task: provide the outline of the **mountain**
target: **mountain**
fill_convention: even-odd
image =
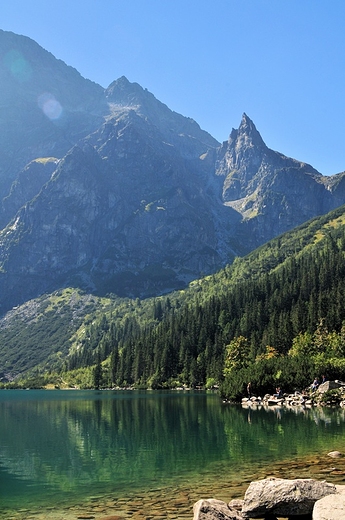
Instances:
[[[222,197],[223,203],[239,212],[242,217],[241,228],[248,238],[247,247],[254,249],[268,240],[318,215],[325,214],[345,202],[344,174],[328,177],[322,175],[310,165],[285,156],[268,148],[250,118],[244,113],[238,130],[233,129],[227,142],[223,143],[217,154],[215,175],[221,177]]]
[[[0,197],[6,196],[11,183],[16,177],[19,171],[34,159],[42,157],[63,157],[72,146],[81,138],[87,135],[98,127],[107,111],[107,105],[104,99],[104,89],[95,83],[85,79],[74,69],[55,57],[28,37],[20,36],[0,29],[0,91],[1,95],[0,118],[0,130],[2,137],[0,145]]]
[[[0,120],[6,138],[0,146],[0,190],[2,200],[0,210],[0,313],[39,295],[72,286],[97,295],[113,294],[140,298],[164,293],[186,286],[191,280],[214,272],[271,239],[315,216],[324,214],[345,202],[345,173],[326,178],[309,165],[287,157],[268,148],[250,118],[244,113],[239,129],[231,131],[228,141],[220,144],[194,121],[171,110],[141,86],[121,77],[105,89],[86,79],[28,38],[0,31],[0,93],[3,99]]]
[[[199,157],[200,153],[219,144],[193,121],[173,112],[136,84],[131,84],[123,77],[104,92],[109,102],[109,114],[98,130],[77,144],[59,161],[53,174],[32,199],[22,207],[0,234],[0,254],[3,271],[0,275],[1,294],[6,306],[16,304],[43,292],[51,291],[65,285],[76,285],[96,293],[141,294],[152,294],[181,286],[202,270],[213,271],[227,260],[215,248],[218,239],[212,212],[217,213],[221,219],[224,208],[212,200],[212,189],[208,186],[207,171]],[[11,193],[3,202],[4,210],[8,208],[12,193],[17,191],[12,187]],[[148,116],[149,111],[159,114],[151,121]],[[116,90],[120,92],[118,101],[114,98]]]

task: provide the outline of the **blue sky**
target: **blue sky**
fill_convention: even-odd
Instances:
[[[323,174],[333,174],[345,170],[344,122],[345,116],[345,38],[344,34],[345,0],[0,0],[0,28],[28,36],[86,77],[105,87],[122,75],[146,88],[172,109],[194,119],[219,141],[227,140],[232,127],[238,128],[243,111],[253,120],[267,145],[287,155],[311,164]]]

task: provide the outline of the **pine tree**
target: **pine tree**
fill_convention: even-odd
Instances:
[[[93,382],[94,388],[98,390],[100,388],[102,379],[102,375],[103,371],[102,369],[101,358],[99,354],[97,357],[97,361],[94,369],[93,378]]]

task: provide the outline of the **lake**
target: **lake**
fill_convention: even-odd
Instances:
[[[334,450],[345,451],[345,413],[343,409],[250,409],[224,404],[215,393],[199,391],[49,391],[2,390],[0,394],[0,518],[7,518],[65,518],[103,518],[110,514],[124,517],[147,518],[148,514],[169,518],[192,518],[192,504],[200,498],[218,498],[225,500],[242,496],[250,481],[272,475],[285,477],[320,478],[341,483],[345,474],[341,461],[328,458],[327,453]]]

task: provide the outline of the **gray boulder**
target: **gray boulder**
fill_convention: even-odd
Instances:
[[[295,515],[303,515],[312,514],[313,508],[316,501],[328,495],[336,493],[336,487],[324,481],[320,482],[312,479],[299,479],[291,480],[283,479],[269,478],[263,480],[252,482],[245,493],[244,504],[242,510],[242,514],[244,518],[261,518],[268,514],[287,517]]]
[[[243,520],[244,517],[242,515],[237,509],[230,506],[226,503],[220,500],[212,499],[202,499],[195,503],[193,508],[194,516],[194,520]]]
[[[320,384],[317,390],[318,393],[323,393],[330,390],[337,389],[343,387],[343,384],[337,381],[327,381],[324,383]]]
[[[345,486],[338,485],[336,486],[337,492],[336,494],[329,495],[321,499],[316,502],[313,511],[313,520],[343,520],[345,517]]]

